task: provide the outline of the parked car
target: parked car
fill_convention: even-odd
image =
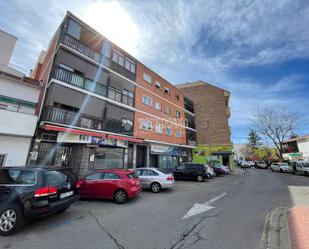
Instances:
[[[248,162],[244,160],[241,160],[239,163],[241,168],[250,168],[250,166]]]
[[[256,168],[265,169],[267,168],[267,163],[266,165],[265,161],[257,161],[256,164]]]
[[[135,171],[141,180],[142,186],[142,188],[147,189],[151,189],[152,192],[157,193],[163,190],[163,189],[172,188],[174,185],[174,178],[172,173],[167,173],[159,169],[155,168],[139,168],[135,170]]]
[[[305,174],[303,175],[309,176],[309,162],[307,161],[291,161],[290,164],[291,168],[292,166],[293,174],[300,173]]]
[[[116,203],[121,204],[125,203],[129,199],[136,197],[140,193],[142,189],[141,181],[138,176],[133,170],[125,169],[107,169],[105,170],[99,170],[92,174],[85,177],[80,180],[80,193],[81,197],[86,198],[110,199],[115,201]]]
[[[0,169],[0,235],[10,235],[15,233],[22,228],[24,221],[64,211],[70,207],[70,205],[79,199],[79,183],[78,179],[70,169],[60,169],[44,167],[4,167]]]
[[[290,166],[286,163],[282,163],[278,162],[279,163],[272,163],[271,168],[272,171],[283,172],[281,173],[286,172],[292,172],[292,170]]]
[[[213,163],[212,167],[217,175],[220,174],[228,174],[230,171],[228,167],[218,163],[214,164]]]
[[[255,162],[250,160],[245,162],[249,165],[249,168],[255,167]]]
[[[207,172],[205,167],[203,164],[195,163],[184,163],[177,166],[177,167],[172,170],[175,180],[184,180],[188,179],[195,180],[199,182],[205,181],[204,180],[206,177],[207,179]]]
[[[207,178],[211,179],[212,178],[216,176],[216,173],[213,168],[209,165],[205,164],[204,166],[205,166],[207,173]]]

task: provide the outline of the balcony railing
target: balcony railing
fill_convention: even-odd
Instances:
[[[83,77],[63,68],[58,66],[56,66],[54,70],[53,76],[54,78],[67,83],[74,86],[78,87],[105,97],[107,97],[109,88],[99,83]],[[132,97],[130,101],[128,99],[129,97],[122,94],[120,90],[118,90],[118,94],[120,95],[120,98],[112,100],[121,100],[117,102],[119,102],[130,105],[130,106],[134,106],[134,100]],[[114,88],[113,91],[115,91]]]
[[[113,61],[104,55],[95,51],[84,44],[80,41],[66,33],[63,36],[62,42],[69,47],[77,51],[103,65],[117,72],[134,81],[135,81],[135,74],[123,67]]]
[[[110,132],[125,135],[133,136],[133,127],[127,124],[123,125],[121,121],[107,118],[102,119],[83,114],[78,113],[62,109],[49,106],[45,106],[43,110],[42,117],[42,121],[47,121],[67,125],[95,130]]]

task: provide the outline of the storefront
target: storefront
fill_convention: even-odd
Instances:
[[[180,152],[179,148],[174,146],[169,146],[152,144],[150,147],[150,167],[155,167],[163,169],[170,169],[175,167],[179,164]]]
[[[234,168],[233,153],[232,151],[233,149],[232,145],[226,145],[222,146],[218,145],[214,146],[210,145],[211,146],[198,146],[197,148],[193,149],[193,161],[198,163],[202,163],[204,164],[206,163],[217,162],[230,167],[230,168]]]

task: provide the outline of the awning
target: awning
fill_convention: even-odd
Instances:
[[[96,132],[87,131],[73,128],[70,128],[53,125],[45,124],[43,127],[43,129],[48,130],[65,132],[82,135],[99,137],[103,138],[114,139],[125,141],[138,143],[142,143],[143,141],[143,139],[134,138],[118,136],[116,135],[112,135]]]
[[[232,155],[232,152],[230,151],[215,151],[217,152],[213,152],[210,154],[215,155]]]

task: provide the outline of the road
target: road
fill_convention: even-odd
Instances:
[[[274,173],[268,170],[250,169],[244,174],[237,174],[219,177],[201,183],[185,181],[177,182],[174,189],[157,194],[145,191],[137,198],[123,205],[118,205],[108,201],[94,201],[82,200],[75,204],[66,212],[32,222],[27,224],[21,232],[11,237],[0,237],[0,248],[7,249],[23,248],[54,249],[108,249],[112,248],[139,249],[175,249],[179,248],[202,249],[257,249],[262,235],[266,215],[272,208],[297,204],[309,204],[309,185],[309,177],[295,176],[290,174]],[[197,202],[202,205],[196,205],[189,218],[183,218]],[[194,210],[206,207],[208,211],[198,214]]]

